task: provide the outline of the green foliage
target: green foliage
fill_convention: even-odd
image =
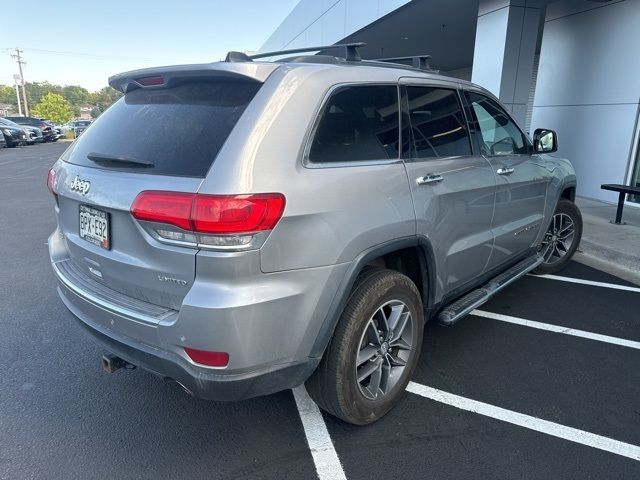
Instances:
[[[92,106],[91,113],[94,119],[105,110],[113,103],[123,95],[121,93],[108,86],[96,92],[91,93],[85,88],[75,85],[60,86],[46,82],[26,82],[26,89],[27,100],[31,110],[35,112],[34,105],[41,103],[44,98],[50,94],[55,94],[61,96],[65,100],[70,111],[71,119],[80,116],[80,107],[86,105]],[[13,105],[17,107],[16,93],[14,87],[2,85],[0,85],[0,103],[4,103]]]
[[[50,93],[62,94],[62,87],[58,85],[53,85],[48,82],[27,82],[25,85],[28,104],[31,106],[39,103],[44,96]]]
[[[10,86],[0,85],[0,103],[7,104],[17,105],[16,92],[14,88]]]
[[[72,85],[62,87],[62,94],[67,101],[73,106],[78,106],[91,103],[92,97],[88,90],[83,87]]]
[[[99,114],[103,112],[112,104],[122,96],[122,93],[108,86],[97,92],[92,93],[92,102],[97,109],[97,113]],[[95,119],[97,115],[94,115],[93,111],[91,112]]]
[[[31,111],[34,116],[49,119],[56,123],[61,124],[71,120],[72,116],[71,106],[67,100],[60,94],[50,92],[43,96],[40,101]]]

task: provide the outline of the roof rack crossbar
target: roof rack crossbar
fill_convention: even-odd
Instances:
[[[415,68],[423,70],[432,70],[430,65],[431,55],[418,55],[416,56],[398,57],[388,58],[374,59],[377,61],[392,63],[397,63],[405,61],[411,61],[411,65]]]
[[[228,62],[247,61],[251,61],[255,59],[284,55],[308,52],[337,50],[337,57],[342,58],[347,61],[357,61],[362,60],[357,49],[366,45],[364,42],[355,43],[339,44],[292,49],[260,53],[249,56],[239,52],[229,52],[224,60]]]

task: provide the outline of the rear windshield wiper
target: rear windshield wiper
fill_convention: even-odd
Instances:
[[[90,152],[87,156],[88,159],[97,163],[113,163],[128,164],[133,166],[149,168],[155,166],[153,162],[127,157],[106,154],[94,152]]]

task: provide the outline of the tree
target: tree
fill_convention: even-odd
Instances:
[[[91,95],[88,90],[82,87],[75,85],[69,85],[62,87],[62,94],[67,101],[73,106],[78,106],[91,103]]]
[[[60,124],[65,123],[72,118],[72,114],[69,102],[60,94],[52,93],[48,93],[41,98],[41,100],[32,110],[34,116],[49,119],[54,122]]]
[[[103,88],[99,91],[91,94],[92,99],[92,103],[96,106],[99,111],[98,113],[101,113],[122,96],[122,93],[116,90],[109,86]]]
[[[44,82],[28,82],[25,84],[26,88],[27,100],[30,106],[34,105],[40,102],[43,97],[49,93],[62,94],[62,87],[58,85],[53,85],[46,81]]]
[[[15,105],[17,105],[16,92],[14,88],[9,86],[0,85],[0,103]]]

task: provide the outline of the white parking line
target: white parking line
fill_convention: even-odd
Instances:
[[[617,345],[636,349],[640,349],[640,342],[623,339],[619,338],[566,327],[534,321],[506,315],[479,310],[473,310],[471,314],[477,316],[529,327],[588,339]]]
[[[324,420],[317,406],[309,396],[303,385],[292,390],[303,426],[308,444],[313,458],[318,476],[320,480],[347,480],[344,471],[325,424]]]
[[[640,293],[640,287],[633,287],[609,283],[574,278],[554,275],[528,275],[539,279],[540,278],[549,279],[567,282],[608,288],[620,290]]]
[[[443,403],[464,410],[476,413],[566,440],[595,448],[640,461],[640,447],[595,434],[505,409],[481,402],[463,397],[430,387],[411,382],[407,387],[407,391],[438,402]]]

